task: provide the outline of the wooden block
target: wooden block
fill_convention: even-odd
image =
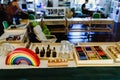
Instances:
[[[68,63],[66,62],[62,62],[58,63],[48,63],[48,67],[51,67],[58,66],[56,67],[61,66],[68,66]]]
[[[52,67],[57,66],[57,67],[62,66],[68,66],[68,62],[67,59],[49,59],[48,62],[48,67]]]

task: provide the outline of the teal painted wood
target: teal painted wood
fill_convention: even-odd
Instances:
[[[89,80],[120,80],[120,67],[80,67],[76,68],[48,68],[32,69],[16,69],[10,70],[12,69],[6,70],[2,69],[1,71],[0,69],[0,80],[86,80],[84,79]]]

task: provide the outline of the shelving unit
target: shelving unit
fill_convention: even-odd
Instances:
[[[8,0],[0,0],[0,3],[5,4],[9,3],[8,2]],[[12,0],[10,0],[10,1],[11,1]]]
[[[36,11],[35,4],[35,0],[31,1],[26,1],[27,5],[28,12],[29,11],[35,12]]]
[[[109,17],[113,19],[114,19],[115,22],[120,22],[120,2],[117,0],[112,0],[111,3],[109,14]]]

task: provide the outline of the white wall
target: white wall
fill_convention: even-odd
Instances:
[[[99,6],[100,7],[102,12],[106,15],[107,15],[110,9],[110,6],[111,0],[97,0],[96,2],[97,6]]]

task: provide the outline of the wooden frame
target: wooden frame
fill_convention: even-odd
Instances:
[[[43,24],[48,25],[63,25],[64,26],[64,30],[63,28],[58,28],[56,27],[54,31],[52,28],[51,32],[57,33],[58,32],[62,33],[66,33],[67,26],[66,25],[66,19],[65,18],[61,19],[45,19],[43,18],[41,22],[42,22],[42,26]]]
[[[114,20],[109,18],[105,19],[100,19],[102,18],[98,19],[91,19],[90,23],[91,21],[91,25],[90,28],[91,26],[91,31],[96,32],[109,32],[113,33],[114,27]],[[92,25],[93,24],[98,24],[107,25],[105,28],[97,28],[97,25],[93,30]],[[111,27],[107,26],[110,25],[111,25]]]

